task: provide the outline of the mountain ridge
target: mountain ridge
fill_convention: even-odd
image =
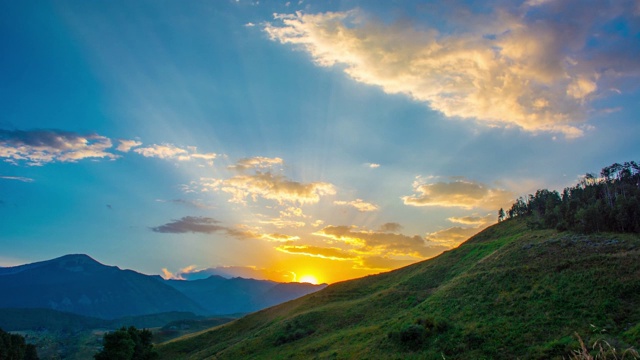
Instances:
[[[103,264],[85,254],[69,254],[53,259],[11,267],[0,268],[0,286],[8,296],[0,297],[0,308],[44,308],[104,319],[115,319],[130,316],[136,316],[170,312],[186,312],[202,315],[220,315],[252,312],[275,304],[272,298],[264,298],[263,293],[279,284],[273,281],[242,279],[228,279],[213,276],[207,279],[190,281],[180,280],[166,280],[157,275],[147,275],[131,270]],[[280,300],[284,301],[319,289],[324,286],[311,286],[307,284],[292,284],[291,287],[300,290],[291,292],[282,291]],[[184,293],[185,286],[196,290]]]

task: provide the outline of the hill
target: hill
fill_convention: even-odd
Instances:
[[[491,358],[496,359],[538,359],[561,358],[578,345],[573,334],[577,332],[591,342],[596,336],[603,337],[617,348],[640,345],[640,236],[636,234],[615,234],[605,233],[586,235],[549,229],[539,230],[529,229],[525,218],[513,218],[488,228],[456,248],[432,259],[390,272],[334,284],[318,292],[250,315],[196,336],[178,339],[161,345],[159,349],[162,359],[305,359],[309,358],[332,359],[366,358],[451,359]]]

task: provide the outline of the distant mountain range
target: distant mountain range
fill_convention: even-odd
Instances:
[[[0,308],[37,308],[50,309],[105,319],[113,319],[125,317],[170,312],[188,312],[200,315],[212,315],[253,312],[321,289],[327,286],[301,283],[279,283],[271,281],[238,278],[228,279],[218,276],[212,276],[206,279],[190,281],[180,280],[166,280],[158,276],[149,276],[130,270],[123,270],[117,267],[104,265],[86,255],[76,254],[40,262],[12,267],[0,268],[0,288],[3,294],[0,298]]]

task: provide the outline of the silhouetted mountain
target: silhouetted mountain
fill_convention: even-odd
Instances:
[[[282,284],[271,281],[237,278],[229,279],[218,276],[212,276],[206,279],[190,281],[172,280],[165,280],[158,276],[149,276],[130,270],[123,270],[114,266],[106,266],[85,255],[65,255],[52,260],[5,268],[0,268],[0,288],[2,292],[0,299],[0,308],[32,308],[49,309],[105,319],[110,319],[170,312],[188,312],[200,315],[243,313],[256,311],[322,289],[323,285],[300,284],[296,283]]]
[[[185,311],[203,314],[204,310],[193,301],[175,289],[169,286],[159,276],[149,276],[129,270],[122,270],[114,266],[106,266],[85,255],[67,255],[52,260],[8,268],[0,268],[0,288],[4,294],[0,298],[0,308],[45,308],[108,319],[129,316],[175,311]]]
[[[300,283],[279,283],[271,281],[239,278],[226,279],[220,276],[212,276],[206,279],[188,281],[182,280],[167,280],[168,284],[172,286],[195,301],[212,315],[252,312],[290,300],[320,290],[327,285],[316,285]]]

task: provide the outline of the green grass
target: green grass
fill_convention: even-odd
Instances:
[[[530,231],[522,219],[513,219],[489,228],[458,247],[435,258],[387,273],[334,284],[321,291],[287,303],[252,314],[228,324],[185,339],[181,339],[159,346],[162,359],[309,359],[381,358],[450,359],[547,359],[567,357],[580,346],[573,333],[584,334],[587,343],[604,333],[592,334],[591,324],[605,330],[607,342],[619,348],[640,347],[640,239],[637,235],[606,234],[583,235],[546,230]]]

